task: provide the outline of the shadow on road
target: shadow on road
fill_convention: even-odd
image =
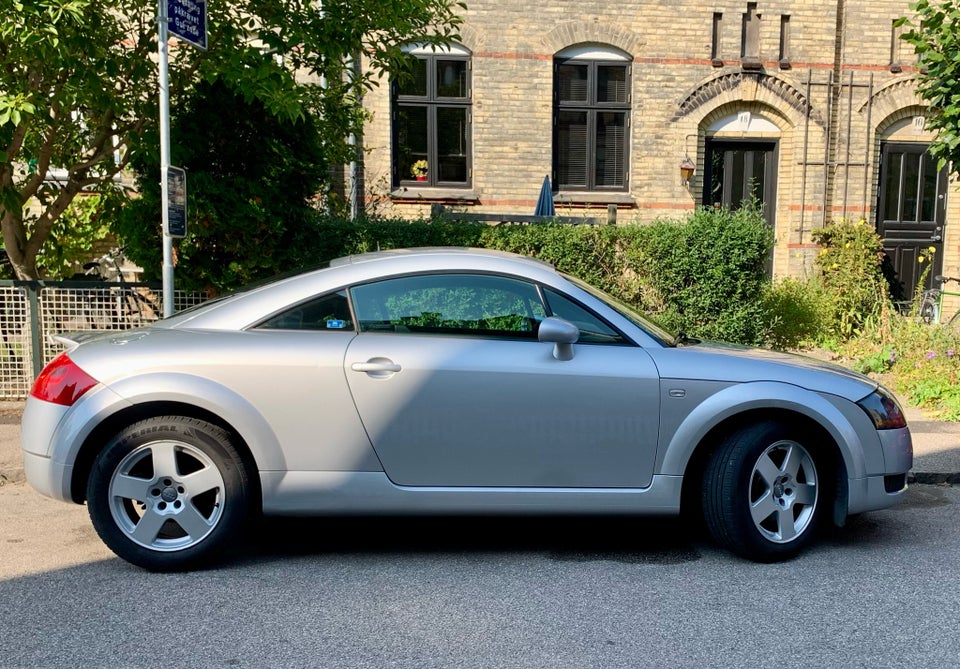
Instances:
[[[702,533],[677,519],[660,519],[620,517],[406,517],[266,518],[250,534],[242,550],[241,562],[281,559],[287,556],[351,554],[441,555],[471,553],[544,554],[555,560],[576,562],[607,561],[634,564],[676,564],[698,560],[702,554],[693,544],[703,538]]]

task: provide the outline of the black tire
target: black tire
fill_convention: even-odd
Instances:
[[[925,297],[922,302],[919,311],[919,317],[923,323],[928,324],[936,322],[938,307],[937,301],[930,297]]]
[[[948,327],[952,328],[955,332],[956,331],[960,332],[960,311],[956,311],[951,317],[948,323]]]
[[[705,522],[716,542],[740,556],[757,562],[773,562],[793,557],[808,544],[814,533],[827,498],[822,488],[825,482],[831,480],[819,452],[797,440],[797,431],[778,421],[767,421],[744,427],[726,437],[708,459],[704,474],[702,498]]]
[[[135,565],[154,571],[179,571],[201,567],[222,556],[226,548],[237,539],[251,511],[251,487],[248,473],[227,432],[219,427],[201,420],[179,416],[163,416],[144,420],[130,426],[118,434],[95,459],[87,485],[88,510],[94,526],[103,541],[120,557]]]

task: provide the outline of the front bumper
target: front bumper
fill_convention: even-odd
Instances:
[[[905,474],[913,467],[913,455],[912,438],[908,428],[891,430],[880,430],[878,434],[883,455],[886,474]]]
[[[913,454],[912,439],[908,428],[890,430],[881,430],[877,432],[883,459],[884,472],[872,472],[868,477],[848,480],[848,514],[854,514],[887,508],[898,503],[905,496],[907,475],[913,464]]]

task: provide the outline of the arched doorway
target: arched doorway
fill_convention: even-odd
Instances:
[[[934,276],[942,271],[947,181],[946,169],[938,170],[935,161],[928,152],[928,144],[921,142],[885,141],[881,143],[881,157],[877,212],[877,230],[883,240],[884,250],[892,264],[896,277],[893,287],[894,299],[901,301],[909,300],[915,295],[919,278],[926,266],[919,259],[932,257],[933,267],[927,274],[924,288],[931,287]]]
[[[703,193],[703,205],[708,206],[718,206],[737,208],[753,199],[759,204],[765,218],[771,229],[775,229],[778,153],[780,130],[773,122],[761,115],[748,112],[739,112],[712,124],[708,129],[705,146]],[[772,255],[768,262],[768,272],[772,272]]]

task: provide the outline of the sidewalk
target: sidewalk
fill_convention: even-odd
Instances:
[[[913,436],[914,456],[914,465],[910,479],[912,483],[937,484],[943,483],[960,484],[960,422],[945,422],[926,419],[919,410],[908,408],[906,412]],[[19,408],[15,406],[5,406],[0,403],[0,484],[24,481],[21,455],[19,447],[20,427]]]
[[[911,482],[931,484],[948,483],[955,484],[960,483],[960,422],[949,422],[932,420],[926,417],[917,409],[907,407],[905,411],[912,434],[914,451],[914,461]]]

